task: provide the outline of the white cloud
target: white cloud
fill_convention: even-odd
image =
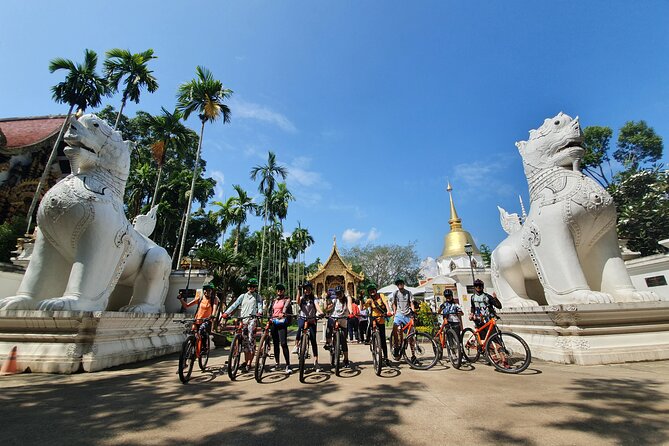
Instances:
[[[297,128],[295,126],[287,117],[280,113],[274,111],[267,107],[262,105],[244,101],[239,99],[232,100],[230,105],[233,115],[233,117],[241,119],[253,119],[269,123],[277,126],[286,132],[293,133],[297,132]]]
[[[511,163],[516,160],[517,156],[504,156],[498,155],[486,160],[457,164],[453,170],[454,173],[453,180],[465,186],[463,190],[459,190],[457,194],[467,195],[467,191],[480,197],[488,195],[505,196],[513,195],[515,190],[513,186],[499,179],[501,173],[509,169]],[[454,183],[454,190],[457,186]],[[482,185],[486,186],[481,190]]]
[[[377,240],[381,235],[381,233],[374,227],[372,227],[367,235],[367,241],[370,242]]]
[[[353,244],[357,242],[365,236],[365,233],[354,229],[346,229],[343,233],[342,238],[346,243]]]
[[[310,158],[301,156],[294,159],[291,163],[287,165],[288,173],[287,183],[307,187],[320,186],[324,188],[329,188],[330,184],[323,180],[321,173],[310,169],[309,168],[311,162]]]
[[[220,201],[224,198],[224,191],[223,186],[225,183],[225,177],[223,172],[217,170],[211,171],[211,177],[216,181],[216,185],[214,190],[216,199]]]

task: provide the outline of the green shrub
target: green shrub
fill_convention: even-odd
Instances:
[[[11,221],[7,221],[0,225],[0,262],[9,262],[13,252],[16,248],[16,242],[18,238],[22,236],[25,229],[25,221],[21,218],[16,218]]]

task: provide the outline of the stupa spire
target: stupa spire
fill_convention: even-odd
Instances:
[[[447,190],[449,194],[450,204],[450,215],[449,224],[451,229],[460,228],[462,227],[462,221],[458,215],[454,203],[452,193],[453,188],[448,180],[447,185]]]

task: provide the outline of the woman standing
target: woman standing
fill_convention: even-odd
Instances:
[[[270,371],[276,371],[280,370],[280,364],[279,345],[281,348],[286,365],[285,374],[293,373],[290,367],[290,358],[287,337],[288,328],[287,317],[291,303],[290,297],[285,294],[285,286],[280,283],[276,285],[277,295],[272,305],[272,316],[271,332],[274,354],[276,365]]]

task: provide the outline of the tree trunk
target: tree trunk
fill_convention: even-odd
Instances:
[[[29,209],[28,214],[28,220],[26,232],[26,235],[30,234],[33,216],[36,207],[39,200],[40,193],[48,177],[51,165],[57,153],[57,148],[62,140],[65,129],[69,122],[74,107],[74,103],[69,108],[67,116],[61,127],[60,131],[52,149],[43,173],[38,184]]]
[[[120,121],[120,118],[126,102],[126,97],[124,96],[122,100],[121,107],[117,115],[116,121],[114,125],[114,130],[116,130],[118,125]]]
[[[263,229],[261,245],[261,258],[260,262],[259,281],[259,288],[262,284],[263,266],[264,257],[265,236],[267,217],[267,204],[265,199],[263,222]]]
[[[182,238],[180,246],[178,259],[182,258],[185,245],[191,211],[192,202],[193,198],[196,179],[199,174],[199,167],[200,153],[202,145],[203,131],[204,131],[205,121],[202,121],[202,123],[198,147],[196,154],[196,158],[190,192],[188,199],[188,204],[186,216]]]
[[[185,219],[186,211],[184,208],[184,213],[182,214],[182,218],[179,226],[177,239],[173,252],[172,258],[174,263],[174,259],[176,259],[177,249],[179,248],[180,244],[183,227],[183,226]],[[178,264],[174,265],[174,269],[178,269]]]
[[[161,175],[163,169],[163,165],[160,165],[159,168],[158,175],[156,183],[154,190],[154,193],[151,202],[151,207],[152,209],[155,203],[158,191]]]
[[[241,227],[241,223],[238,223],[234,246],[234,253],[236,254],[238,253],[239,239],[239,235]]]

